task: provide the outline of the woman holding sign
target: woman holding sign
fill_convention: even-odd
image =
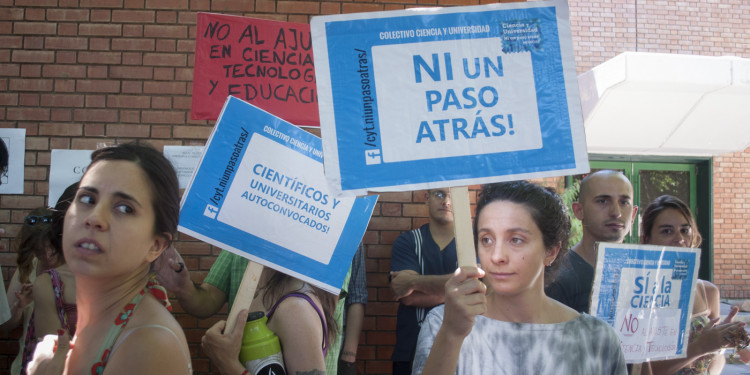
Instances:
[[[74,199],[65,216],[63,235],[63,252],[70,269],[74,275],[77,289],[78,325],[75,336],[70,341],[67,331],[58,332],[58,336],[48,335],[38,346],[29,369],[31,374],[191,374],[190,354],[183,331],[169,311],[166,292],[150,276],[151,264],[170,244],[176,232],[179,210],[178,181],[170,162],[159,152],[152,148],[134,144],[126,144],[97,150],[92,155],[92,161],[83,177]]]
[[[329,346],[338,334],[333,315],[337,297],[314,286],[293,277],[266,267],[260,276],[258,295],[250,306],[250,311],[263,311],[268,318],[267,327],[279,337],[285,368],[288,374],[325,374],[325,358]],[[247,312],[239,313],[234,331],[225,331],[226,322],[222,320],[207,330],[202,340],[202,347],[221,374],[241,374],[245,369],[244,365],[238,360],[244,324]],[[237,255],[232,255],[236,260],[246,264],[247,260]]]
[[[553,274],[558,265],[556,259],[567,251],[570,221],[563,204],[555,192],[524,181],[485,185],[478,199],[474,229],[476,249],[482,268],[463,267],[458,269],[445,286],[445,305],[434,308],[428,315],[421,328],[414,363],[414,374],[626,374],[626,367],[619,340],[614,331],[605,322],[585,314],[581,314],[546,296],[544,290],[546,274]]]
[[[743,337],[747,346],[747,335],[744,329],[744,323],[731,323],[738,310],[734,308],[723,322],[717,325],[720,319],[720,297],[718,288],[710,282],[698,279],[696,287],[692,314],[690,340],[688,345],[686,358],[652,362],[651,367],[654,374],[719,374],[724,366],[725,360],[719,349],[741,345]],[[699,248],[702,240],[691,211],[687,205],[677,197],[664,195],[655,199],[644,211],[642,219],[641,242],[645,244]],[[750,361],[750,351],[738,348],[740,358],[746,362]]]

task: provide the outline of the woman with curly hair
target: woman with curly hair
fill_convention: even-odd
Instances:
[[[484,185],[478,199],[474,228],[475,246],[482,268],[460,267],[445,285],[445,305],[434,308],[428,315],[421,328],[413,368],[417,374],[626,374],[626,366],[619,339],[612,328],[603,321],[586,314],[582,314],[545,295],[545,274],[552,273],[557,266],[556,260],[567,251],[570,221],[562,202],[554,191],[525,181]]]

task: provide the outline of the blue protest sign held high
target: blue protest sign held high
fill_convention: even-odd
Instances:
[[[369,222],[377,197],[371,196],[359,198],[337,197],[330,191],[323,172],[321,139],[242,100],[229,96],[183,199],[180,217],[180,231],[335,293],[340,289],[353,256]]]
[[[564,0],[438,9],[427,9],[314,17],[311,23],[327,177],[335,190],[345,195],[370,190],[381,191],[408,190],[581,173],[588,171],[588,165],[573,57],[567,7]]]

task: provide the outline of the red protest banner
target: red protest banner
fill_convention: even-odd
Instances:
[[[287,121],[299,126],[320,126],[310,30],[310,25],[207,13],[198,13],[197,24],[191,115],[192,119],[216,120],[228,95],[235,96]]]

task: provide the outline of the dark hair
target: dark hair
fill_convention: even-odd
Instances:
[[[687,220],[693,233],[693,237],[688,245],[690,247],[699,247],[702,241],[702,237],[698,230],[692,213],[688,205],[678,198],[671,195],[663,195],[658,197],[652,202],[647,207],[643,213],[641,219],[641,242],[645,244],[651,240],[651,234],[656,219],[660,213],[667,209],[675,209]]]
[[[166,238],[171,241],[176,234],[179,217],[179,185],[176,173],[170,162],[158,151],[151,146],[133,143],[126,143],[96,150],[91,154],[92,161],[86,173],[91,170],[91,166],[102,161],[129,161],[139,165],[145,174],[150,185],[153,197],[152,205],[155,215],[155,221],[154,234],[168,233],[171,237]]]
[[[38,220],[33,224],[29,224],[25,219],[23,224],[15,239],[19,279],[21,283],[28,283],[30,275],[35,271],[33,268],[33,260],[35,256],[40,257],[45,255],[47,247],[52,245],[48,234],[53,223],[48,223]],[[46,207],[39,207],[29,212],[28,216],[52,216],[52,210]]]
[[[338,327],[334,317],[337,301],[336,296],[310,284],[304,283],[311,289],[313,294],[318,298],[322,306],[327,328],[328,340],[327,345],[332,344],[338,333]],[[294,278],[279,271],[274,271],[274,273],[264,285],[260,286],[263,291],[263,304],[270,307],[278,301],[276,299],[281,297],[282,290],[286,281]]]
[[[52,214],[53,218],[53,221],[49,232],[50,240],[55,250],[61,257],[63,256],[62,245],[62,239],[64,224],[64,217],[75,196],[79,186],[79,181],[68,186],[59,197]]]
[[[556,260],[562,259],[568,249],[568,240],[571,224],[564,204],[553,188],[547,188],[525,181],[514,181],[489,184],[483,186],[478,198],[474,226],[475,248],[478,243],[478,236],[477,231],[479,218],[482,211],[487,205],[495,201],[508,201],[526,206],[533,220],[542,233],[543,243],[546,249],[560,245],[560,250],[553,264],[545,268],[545,284],[551,282],[558,269],[561,262]]]

